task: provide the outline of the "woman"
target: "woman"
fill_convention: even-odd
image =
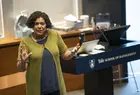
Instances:
[[[66,46],[61,37],[57,32],[51,29],[52,27],[52,25],[48,16],[48,15],[43,12],[39,11],[35,11],[37,12],[32,13],[28,19],[26,24],[28,27],[33,29],[34,31],[32,34],[27,37],[23,38],[24,39],[20,42],[19,49],[17,66],[21,72],[26,71],[26,94],[29,95],[66,95],[66,91],[62,73],[60,63],[60,55],[63,59],[67,60],[71,59],[73,56],[75,52],[77,52],[80,47],[78,43],[75,47],[74,47],[72,51],[69,51]]]

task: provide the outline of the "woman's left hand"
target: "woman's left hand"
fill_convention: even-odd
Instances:
[[[80,46],[79,42],[72,50],[73,53],[75,53],[79,50]]]
[[[64,60],[68,60],[72,58],[79,49],[80,48],[80,44],[79,43],[71,50],[67,50],[62,57]]]

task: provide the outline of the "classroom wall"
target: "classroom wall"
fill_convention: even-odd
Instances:
[[[3,8],[4,23],[4,27],[6,36],[7,37],[9,38],[9,33],[11,33],[12,34],[14,30],[14,27],[15,17],[20,14],[21,11],[26,10],[27,10],[28,17],[32,12],[33,12],[37,10],[43,11],[47,13],[49,16],[52,22],[55,22],[63,20],[64,16],[67,16],[69,14],[73,14],[74,16],[78,16],[79,14],[79,8],[76,7],[81,7],[81,3],[80,5],[78,5],[80,1],[80,4],[82,0],[2,0]],[[10,32],[8,33],[6,32]]]

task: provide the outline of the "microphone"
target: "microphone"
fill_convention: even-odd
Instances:
[[[85,40],[85,33],[83,32],[81,33],[80,34],[79,39],[80,47],[82,44]]]
[[[97,26],[97,28],[101,33],[108,44],[110,45],[110,43],[102,30]],[[99,37],[99,39],[100,39],[100,38]]]

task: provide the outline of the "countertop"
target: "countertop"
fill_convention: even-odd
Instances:
[[[5,47],[14,45],[18,45],[21,39],[9,38],[0,38],[0,47]],[[58,31],[59,34],[63,37],[69,37],[79,35],[80,32],[82,32],[78,30],[74,30],[69,32]],[[93,32],[91,31],[85,31],[86,34],[90,34]]]

